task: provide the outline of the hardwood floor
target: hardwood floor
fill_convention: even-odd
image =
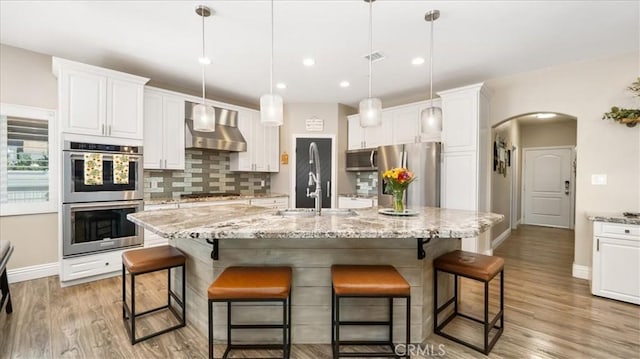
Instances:
[[[530,226],[522,226],[494,252],[505,259],[505,331],[489,356],[495,358],[640,358],[640,306],[591,296],[588,281],[571,278],[571,270],[573,257],[573,231]],[[188,326],[132,346],[128,341],[121,316],[121,290],[119,277],[66,288],[60,288],[57,276],[11,284],[14,314],[0,313],[0,358],[205,358],[207,354],[207,339]],[[139,282],[137,303],[149,309],[166,299],[165,278],[162,274],[151,274]],[[479,353],[433,334],[425,341],[433,348],[432,353],[439,354],[439,345],[444,345],[444,358],[472,358],[485,357]],[[481,314],[481,288],[474,283],[464,281],[462,285],[463,301],[460,309]],[[291,357],[297,359],[330,358],[330,347],[326,345],[294,345]],[[161,315],[140,322],[140,332],[147,332],[169,318]],[[476,340],[480,337],[468,331],[468,323],[453,321],[450,329]],[[277,355],[279,351],[236,354],[236,358]],[[497,305],[497,287],[492,285],[492,309]],[[218,344],[215,355],[220,356],[224,347]]]

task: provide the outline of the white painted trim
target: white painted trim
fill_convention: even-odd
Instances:
[[[591,280],[591,267],[588,266],[578,265],[575,263],[573,263],[572,270],[572,276],[576,278],[588,280]]]
[[[13,283],[52,276],[59,274],[60,263],[56,262],[51,263],[42,264],[20,268],[10,269],[7,270],[7,274],[9,283]]]
[[[291,151],[290,188],[290,194],[289,198],[290,208],[294,208],[296,203],[296,192],[295,188],[296,184],[296,154],[297,138],[308,138],[331,139],[332,143],[331,155],[332,159],[331,192],[331,208],[337,208],[337,182],[336,178],[337,174],[336,135],[332,134],[313,133],[303,134],[298,133],[296,134],[292,134]]]
[[[97,281],[98,280],[109,278],[121,275],[122,271],[120,269],[115,271],[87,277],[75,279],[75,280],[64,281],[60,281],[61,288],[63,288],[80,284]]]
[[[521,224],[521,220],[519,219],[514,223],[514,227],[513,225],[512,230],[513,230],[517,229],[520,224]]]
[[[512,229],[508,228],[506,230],[502,232],[499,236],[494,239],[491,244],[491,248],[494,249],[496,248],[504,242],[511,234],[511,230]]]

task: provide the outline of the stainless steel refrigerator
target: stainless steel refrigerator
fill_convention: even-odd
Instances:
[[[440,207],[440,166],[441,142],[425,142],[400,145],[384,146],[378,147],[377,152],[378,182],[378,207],[393,207],[391,191],[381,176],[386,170],[397,167],[404,167],[413,172],[416,178],[408,187],[405,195],[406,203],[406,208],[425,207]]]

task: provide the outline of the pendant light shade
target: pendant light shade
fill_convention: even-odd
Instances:
[[[266,94],[261,96],[260,101],[260,106],[261,124],[268,126],[279,126],[283,124],[283,101],[282,97],[276,94]]]
[[[283,100],[281,96],[273,93],[273,72],[274,44],[274,7],[273,0],[271,0],[271,46],[270,69],[270,93],[260,97],[260,105],[261,123],[266,126],[281,126],[283,123]]]
[[[369,4],[369,41],[370,49],[368,58],[369,62],[368,91],[368,97],[360,101],[359,106],[360,127],[373,127],[381,125],[382,121],[382,104],[380,99],[372,97],[371,85],[372,81],[372,52],[373,54],[372,46],[372,3],[376,0],[363,0]]]
[[[438,133],[442,131],[442,112],[441,108],[430,104],[430,107],[424,109],[421,113],[421,133]],[[429,72],[430,92],[429,100],[433,100],[433,50],[434,22],[440,17],[440,10],[430,10],[425,15],[425,21],[430,22],[431,23],[430,44],[430,68]]]
[[[203,5],[197,6],[195,11],[202,19],[202,56],[197,60],[201,63],[202,85],[202,102],[193,108],[193,115],[194,121],[193,126],[195,131],[206,132],[215,132],[215,113],[213,108],[205,104],[205,67],[209,61],[205,54],[205,25],[204,18],[210,16],[212,12],[209,8]]]
[[[376,98],[366,98],[360,101],[359,105],[360,127],[372,127],[380,125],[382,121],[382,104],[380,99]]]

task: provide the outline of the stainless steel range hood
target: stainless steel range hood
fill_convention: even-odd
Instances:
[[[245,140],[237,126],[238,116],[237,111],[214,107],[215,119],[216,123],[214,132],[202,132],[193,130],[193,107],[198,104],[186,101],[185,106],[185,148],[210,149],[227,151],[242,152],[247,150],[247,145]]]

